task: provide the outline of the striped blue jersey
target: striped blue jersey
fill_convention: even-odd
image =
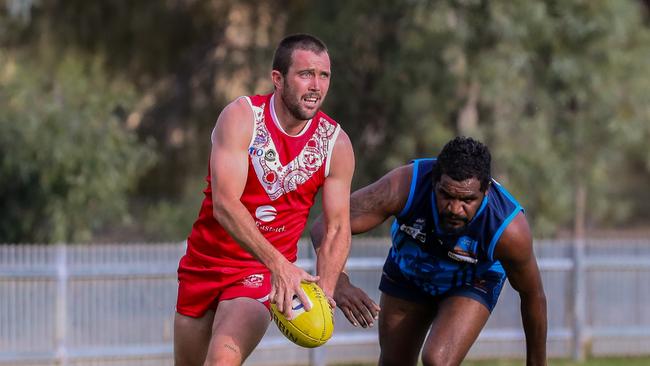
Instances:
[[[414,160],[411,184],[407,203],[401,212],[397,215],[392,227],[392,244],[388,259],[393,261],[405,276],[424,291],[433,295],[442,294],[453,288],[467,284],[471,284],[489,271],[506,276],[499,261],[493,258],[495,246],[506,227],[523,208],[519,204],[500,184],[493,180],[476,214],[461,233],[446,233],[440,228],[435,196],[432,171],[436,163],[436,158]]]

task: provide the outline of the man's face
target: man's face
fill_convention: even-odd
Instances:
[[[309,51],[297,49],[292,52],[292,63],[286,75],[283,79],[279,91],[283,102],[293,117],[299,120],[309,120],[315,115],[324,100],[329,88],[330,77],[331,73],[329,56],[327,52],[316,53]]]
[[[436,196],[436,204],[441,227],[445,231],[451,233],[457,233],[463,231],[475,215],[481,204],[485,194],[480,188],[480,181],[475,177],[461,181],[454,180],[448,176],[443,174],[439,182],[435,183],[434,188]]]

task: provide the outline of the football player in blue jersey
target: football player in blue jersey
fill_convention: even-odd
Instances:
[[[527,365],[546,365],[547,302],[533,249],[531,232],[523,209],[510,193],[491,177],[491,157],[487,147],[475,139],[459,136],[446,144],[437,158],[418,159],[407,165],[396,168],[377,181],[353,193],[351,197],[350,219],[353,234],[363,233],[378,226],[390,217],[394,217],[392,229],[392,245],[385,263],[379,287],[382,293],[379,307],[365,292],[351,284],[345,271],[339,278],[333,300],[354,326],[371,327],[378,318],[380,352],[379,365],[416,365],[421,350],[423,365],[459,365],[480,333],[496,303],[506,277],[521,299],[521,314],[526,340]],[[314,222],[311,234],[316,251],[323,239],[326,223],[320,218]]]

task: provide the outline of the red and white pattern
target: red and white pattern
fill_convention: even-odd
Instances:
[[[297,156],[286,165],[282,165],[274,142],[266,126],[264,115],[264,104],[259,107],[252,106],[255,118],[255,126],[253,143],[249,149],[252,164],[259,181],[271,200],[275,200],[284,194],[294,191],[302,184],[312,177],[324,163],[326,157],[330,151],[330,146],[333,142],[334,135],[338,133],[339,126],[331,124],[324,118],[319,118],[317,129]]]

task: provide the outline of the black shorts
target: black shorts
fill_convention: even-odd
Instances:
[[[460,286],[453,287],[442,293],[434,295],[428,292],[406,277],[401,271],[396,263],[389,257],[384,266],[379,288],[385,294],[405,300],[420,303],[427,303],[436,304],[446,298],[453,296],[461,296],[471,298],[481,303],[491,312],[496,304],[505,281],[505,274],[495,271],[488,271],[476,278],[470,283],[466,283]]]

